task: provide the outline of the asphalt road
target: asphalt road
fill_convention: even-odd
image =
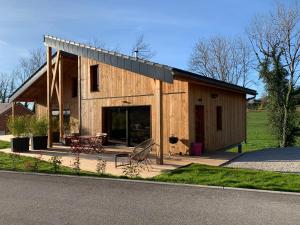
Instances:
[[[107,180],[100,180],[71,177],[60,177],[19,174],[0,172],[0,224],[10,225],[48,225],[68,224],[73,225],[107,224],[111,225],[124,224],[134,225],[167,224],[177,225],[194,224],[208,225],[218,224],[227,225],[260,224],[264,225],[289,224],[295,225],[300,224],[300,195],[293,195],[217,189],[206,188],[130,182]]]

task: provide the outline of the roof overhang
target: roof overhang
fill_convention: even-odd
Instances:
[[[235,91],[242,92],[249,95],[253,95],[256,96],[257,94],[257,92],[255,90],[247,88],[237,85],[229,83],[211,78],[199,75],[199,74],[194,73],[176,68],[173,68],[173,72],[176,74],[182,75],[188,79],[193,80],[204,83],[209,84],[214,86],[232,90]]]
[[[15,101],[19,96],[23,93],[34,83],[44,75],[47,71],[46,63],[45,63],[33,74],[20,86],[11,94],[9,98],[9,102]],[[52,64],[53,63],[55,63],[56,57],[56,52],[53,56]]]

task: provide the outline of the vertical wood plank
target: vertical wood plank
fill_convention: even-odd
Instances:
[[[82,126],[81,109],[81,56],[78,56],[78,123],[79,131],[80,135],[82,131]]]
[[[15,107],[16,103],[14,100],[12,103],[12,119],[14,119],[15,115]]]
[[[64,114],[63,116],[64,110],[64,105],[63,98],[64,100],[63,85],[63,56],[59,57],[57,63],[59,63],[59,69],[58,73],[59,77],[58,76],[59,84],[59,89],[58,93],[59,93],[59,118],[60,136],[60,141],[62,141],[64,137]]]
[[[157,163],[161,164],[162,166],[163,162],[163,117],[162,113],[163,111],[162,91],[162,81],[158,80],[156,80],[155,91],[155,100],[156,114],[157,112],[156,119],[156,136],[157,152]]]
[[[48,147],[52,147],[52,115],[51,98],[51,90],[52,72],[52,48],[48,46],[47,47],[47,110],[48,128]]]

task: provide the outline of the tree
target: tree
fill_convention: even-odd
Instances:
[[[35,72],[44,64],[46,57],[45,51],[43,49],[39,48],[38,49],[34,49],[31,51],[30,52],[28,57],[24,57],[20,59],[19,64],[15,70],[13,72],[16,76],[18,85],[20,85],[22,84]]]
[[[0,76],[0,102],[3,103],[7,102],[10,95],[13,91],[15,88],[15,86],[13,77],[6,73],[1,73]]]
[[[189,65],[190,70],[204,76],[239,85],[246,86],[250,84],[249,73],[252,67],[253,60],[252,59],[251,48],[244,40],[240,38],[232,39],[226,38],[222,36],[215,36],[208,39],[199,40],[195,45],[190,58]]]
[[[137,36],[134,44],[132,47],[132,53],[138,58],[146,60],[151,60],[156,54],[156,52],[152,50],[150,44],[146,43],[144,39],[144,36],[145,35],[141,34]]]
[[[275,120],[278,124],[273,125],[273,127],[280,126],[278,137],[280,146],[284,147],[293,143],[295,133],[294,120],[295,115],[294,98],[294,92],[295,86],[300,76],[299,72],[300,52],[300,12],[297,3],[290,5],[286,5],[278,3],[273,11],[265,14],[256,16],[248,30],[248,35],[257,59],[259,68],[268,93],[269,102],[268,103],[272,105],[277,104],[281,107],[281,111],[275,113],[271,112],[271,120]],[[281,92],[274,93],[279,90]]]

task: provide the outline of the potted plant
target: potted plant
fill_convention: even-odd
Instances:
[[[14,136],[11,141],[11,150],[14,152],[24,152],[29,151],[29,128],[28,123],[29,119],[28,116],[16,116],[14,117],[9,117],[7,125],[9,130],[12,135]]]
[[[47,119],[43,117],[39,118],[38,118],[34,116],[31,118],[30,125],[30,129],[32,136],[32,147],[34,150],[47,149],[47,142],[48,138],[47,134],[48,130],[48,123]]]

